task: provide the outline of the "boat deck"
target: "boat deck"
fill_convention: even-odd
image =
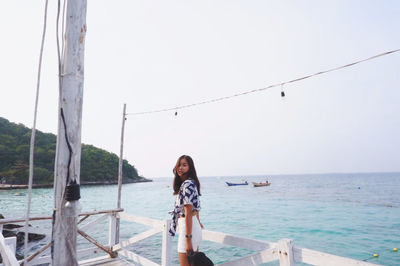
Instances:
[[[101,258],[99,259],[93,260],[83,261],[78,264],[81,266],[92,266],[96,265],[107,266],[127,266],[136,265],[120,258]]]

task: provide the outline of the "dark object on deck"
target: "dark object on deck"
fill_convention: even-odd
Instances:
[[[188,256],[189,264],[192,266],[214,266],[214,263],[202,252],[195,252],[191,251],[187,256]]]

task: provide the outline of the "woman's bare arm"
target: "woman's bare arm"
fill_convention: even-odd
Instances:
[[[185,219],[186,236],[187,235],[192,235],[192,222],[193,214],[192,209],[193,211],[193,206],[190,204],[186,204],[188,205],[184,205]],[[186,238],[186,252],[193,251],[192,240],[191,238]]]

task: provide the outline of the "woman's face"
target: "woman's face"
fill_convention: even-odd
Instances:
[[[189,169],[189,165],[186,159],[184,158],[182,158],[179,162],[177,169],[176,168],[178,176],[182,177],[186,175],[188,173]]]

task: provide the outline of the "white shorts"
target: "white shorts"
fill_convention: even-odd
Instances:
[[[192,243],[193,249],[194,251],[198,250],[200,244],[202,240],[202,230],[199,222],[196,216],[192,216]],[[186,239],[185,237],[186,233],[185,218],[178,218],[177,231],[179,235],[177,249],[179,253],[186,253]]]

